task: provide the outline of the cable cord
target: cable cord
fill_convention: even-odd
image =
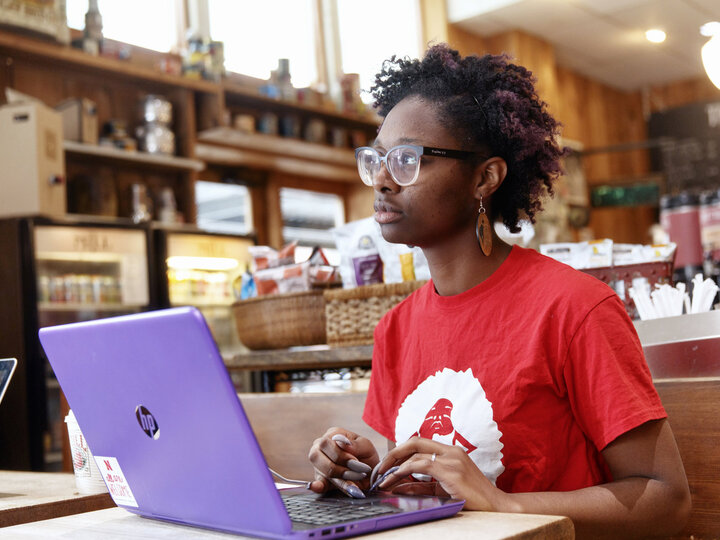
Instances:
[[[291,479],[285,477],[269,467],[268,468],[272,475],[276,477],[282,481],[291,484],[302,485],[309,489],[311,481]]]

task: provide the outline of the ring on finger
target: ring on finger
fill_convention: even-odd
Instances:
[[[436,453],[433,453],[430,460],[431,462],[435,462],[437,455]]]

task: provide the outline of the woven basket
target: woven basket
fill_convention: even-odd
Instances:
[[[327,331],[327,344],[335,346],[350,346],[372,344],[375,327],[384,314],[414,291],[423,285],[426,281],[412,281],[399,283],[366,285],[350,289],[338,289],[325,291],[325,307]]]
[[[233,304],[233,311],[240,341],[250,349],[274,349],[295,346],[326,343],[325,304],[322,290],[283,294],[267,295],[240,301]]]

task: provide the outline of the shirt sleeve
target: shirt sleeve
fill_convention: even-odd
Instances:
[[[620,300],[615,294],[598,303],[588,314],[572,337],[564,367],[564,375],[572,409],[580,426],[599,451],[619,436],[648,421],[667,417],[652,381],[651,375],[635,329]]]

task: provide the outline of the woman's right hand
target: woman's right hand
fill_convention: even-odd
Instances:
[[[362,490],[368,489],[370,485],[370,474],[373,468],[379,461],[379,455],[372,442],[366,438],[344,429],[337,427],[329,428],[324,435],[314,441],[308,456],[310,461],[315,469],[315,479],[310,485],[310,489],[318,493],[322,493],[332,488],[329,478],[339,478],[353,483]]]

